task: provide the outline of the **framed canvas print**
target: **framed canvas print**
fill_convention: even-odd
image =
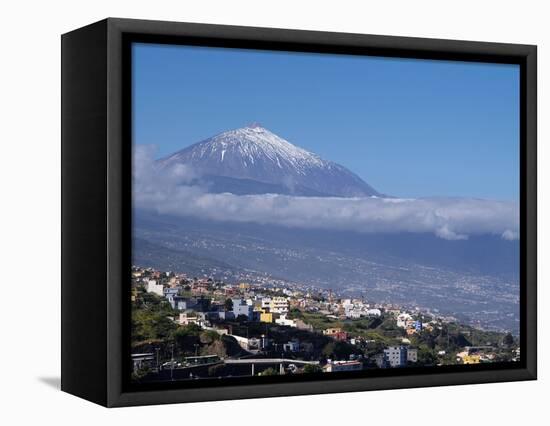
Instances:
[[[62,36],[62,390],[107,406],[119,406],[536,379],[536,46],[117,19],[107,19]]]

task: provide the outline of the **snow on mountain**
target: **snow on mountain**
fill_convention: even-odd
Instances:
[[[292,144],[258,124],[254,123],[245,127],[224,132],[190,146],[158,161],[157,166],[162,169],[181,164],[190,166],[201,175],[211,185],[213,192],[256,193],[279,193],[310,196],[332,196],[355,197],[376,196],[381,195],[356,175],[341,165],[322,159],[317,155]]]

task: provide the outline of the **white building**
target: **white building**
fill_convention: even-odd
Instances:
[[[385,349],[383,355],[386,362],[392,367],[401,367],[406,366],[407,362],[411,362],[416,363],[418,359],[418,351],[416,348],[412,348],[403,346],[392,346]]]
[[[288,313],[289,307],[288,299],[284,297],[275,297],[271,298],[267,297],[268,298],[262,298],[261,304],[261,308],[265,310],[269,309],[268,310],[273,313],[284,314]]]
[[[147,284],[147,292],[157,294],[157,295],[162,297],[164,296],[163,285],[159,284],[158,285],[156,280],[149,280]]]
[[[391,367],[402,367],[406,365],[407,359],[407,349],[402,346],[392,346],[384,349],[384,355],[385,359]]]
[[[360,361],[336,361],[328,360],[327,364],[324,368],[325,372],[353,371],[362,370],[363,366]]]
[[[407,348],[407,362],[411,362],[416,363],[418,359],[418,350],[415,348]]]
[[[350,310],[346,310],[345,313],[346,317],[349,318],[354,319],[358,319],[366,315],[365,314],[363,311],[362,311],[354,309]]]
[[[286,314],[283,314],[277,319],[275,321],[276,324],[284,326],[297,327],[297,324],[295,320],[289,319],[286,318]]]
[[[398,315],[397,320],[397,327],[403,328],[407,328],[408,324],[413,320],[411,315],[407,313],[402,313]]]
[[[180,325],[184,325],[195,324],[200,325],[200,321],[196,314],[191,315],[187,313],[180,313],[179,315],[178,322]]]
[[[296,352],[300,350],[300,346],[298,341],[290,341],[283,345],[283,349],[286,353],[286,351],[292,352]]]

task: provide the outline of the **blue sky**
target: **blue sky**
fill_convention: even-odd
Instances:
[[[133,135],[135,144],[156,144],[161,157],[228,129],[238,128],[255,121],[294,144],[348,167],[380,192],[402,197],[448,196],[517,200],[519,196],[519,66],[509,65],[330,55],[143,44],[133,46]]]

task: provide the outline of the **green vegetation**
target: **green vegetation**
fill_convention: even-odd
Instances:
[[[173,320],[177,314],[166,300],[154,294],[138,290],[131,314],[132,320],[132,346],[134,350],[141,352],[159,353],[160,359],[169,359],[174,358],[181,361],[185,356],[206,355],[216,355],[220,357],[233,356],[241,354],[242,350],[233,337],[221,336],[214,331],[203,331],[201,327],[195,324],[179,325]]]
[[[327,328],[343,327],[343,322],[335,319],[329,318],[325,315],[320,313],[314,313],[304,312],[297,309],[292,309],[289,313],[289,318],[294,319],[300,319],[306,323],[312,325],[314,330],[321,331]]]
[[[507,346],[510,346],[514,344],[514,339],[511,333],[507,333],[503,339],[503,344]]]
[[[142,292],[138,292],[131,314],[132,326],[132,338],[134,344],[141,342],[164,340],[168,339],[177,327],[173,320],[175,313],[168,302],[163,298],[151,293]]]
[[[404,330],[397,327],[395,318],[391,316],[387,315],[380,317],[365,318],[350,320],[340,320],[329,318],[323,314],[303,312],[297,309],[292,309],[288,316],[293,319],[300,319],[306,323],[311,325],[316,331],[322,331],[329,328],[341,328],[351,335],[361,337],[367,340],[374,340],[389,345],[401,344],[401,338],[405,336]]]
[[[380,342],[388,346],[401,344],[401,339],[406,336],[403,329],[397,327],[396,321],[392,316],[384,315],[383,316],[371,318],[363,318],[355,320],[348,320],[344,323],[343,330],[355,336],[359,336],[367,340],[373,340],[377,342]]]
[[[358,355],[363,353],[352,345],[345,342],[337,341],[331,341],[323,348],[322,355],[328,359],[339,360],[347,360],[353,354]]]
[[[226,311],[232,311],[233,307],[233,303],[231,299],[229,298],[227,298],[224,303],[224,307]]]
[[[308,364],[306,364],[303,369],[303,373],[309,374],[312,373],[318,373],[322,372],[322,368],[318,365]]]
[[[270,367],[266,369],[260,373],[259,374],[259,375],[264,376],[270,376],[279,375],[279,372],[275,369]]]

